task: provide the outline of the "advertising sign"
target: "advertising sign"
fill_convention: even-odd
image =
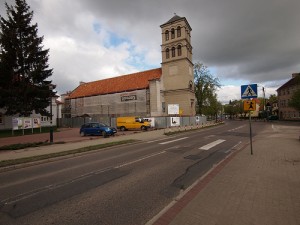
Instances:
[[[21,118],[12,118],[12,126],[13,130],[23,129],[22,128],[22,122]]]
[[[39,118],[33,118],[33,128],[40,128],[41,126],[41,119]]]
[[[138,100],[137,99],[137,95],[127,95],[125,96],[121,96],[121,102],[132,101]]]
[[[32,119],[27,117],[24,117],[23,120],[23,129],[28,129],[32,128]]]
[[[168,104],[168,114],[171,115],[179,115],[179,104]]]
[[[20,117],[16,118],[12,118],[12,126],[13,130],[29,129],[34,128],[40,128],[41,126],[41,122],[40,118],[21,117]]]

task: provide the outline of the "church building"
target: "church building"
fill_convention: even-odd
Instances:
[[[195,103],[194,82],[192,56],[191,35],[192,30],[186,18],[176,15],[168,21],[160,26],[161,27],[162,43],[161,47],[162,59],[161,68],[154,69],[91,82],[86,83],[82,82],[78,87],[71,92],[69,96],[71,112],[71,117],[86,115],[93,116],[110,116],[114,117],[121,116],[142,116],[146,117],[165,116],[169,115],[168,106],[175,105],[179,106],[179,115],[184,116],[195,116]]]

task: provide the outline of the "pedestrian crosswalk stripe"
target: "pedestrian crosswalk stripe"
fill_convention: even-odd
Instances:
[[[208,150],[213,147],[225,141],[226,140],[220,139],[218,140],[217,140],[206,145],[199,148],[201,150]]]

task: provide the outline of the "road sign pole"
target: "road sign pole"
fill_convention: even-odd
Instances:
[[[249,120],[250,134],[250,141],[251,155],[253,155],[252,140],[252,134],[251,119],[251,111],[249,111]]]

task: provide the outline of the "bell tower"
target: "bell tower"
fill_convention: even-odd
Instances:
[[[168,104],[179,104],[180,115],[187,116],[195,116],[195,102],[194,83],[193,68],[192,57],[191,34],[192,29],[185,17],[181,17],[175,14],[170,20],[160,26],[162,31],[162,43],[161,47],[162,57],[162,78],[164,89],[163,90],[166,108]]]

